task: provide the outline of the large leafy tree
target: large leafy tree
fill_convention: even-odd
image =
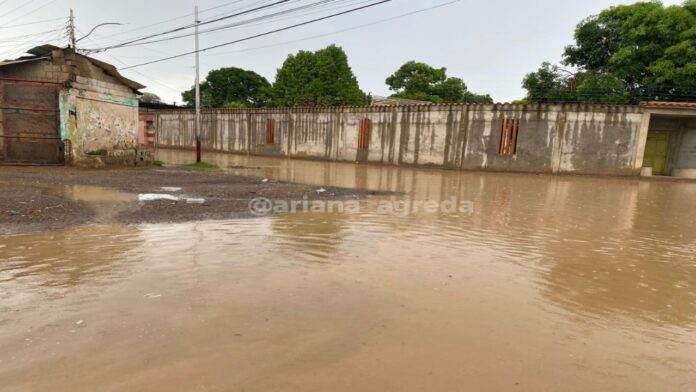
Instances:
[[[558,85],[577,102],[598,102],[611,103],[636,102],[645,99],[682,100],[696,100],[696,0],[689,0],[681,6],[664,7],[660,2],[645,2],[612,7],[586,19],[577,26],[575,33],[575,43],[565,48],[563,64],[577,69],[577,84],[563,86],[563,79]],[[554,101],[556,89],[549,89],[550,95],[544,95],[544,91],[528,81],[541,76],[544,66],[540,70],[526,77],[523,85],[528,91],[528,100],[537,102]]]
[[[146,92],[140,97],[140,101],[146,103],[162,103],[162,102],[161,98],[157,95],[153,93],[147,92]]]
[[[315,52],[301,51],[294,55],[289,56],[277,73],[274,87],[273,102],[279,106],[326,105],[360,105],[368,103],[368,97],[359,87],[357,80],[350,67],[345,52],[339,47],[332,45]]]
[[[205,81],[200,84],[201,98],[201,106],[218,108],[225,107],[262,107],[270,104],[272,89],[270,83],[263,77],[255,72],[233,67],[229,67],[210,71]],[[193,88],[181,94],[184,101],[188,106],[193,106],[195,102],[195,89]]]
[[[445,68],[435,68],[421,62],[410,61],[401,66],[397,71],[386,79],[386,83],[394,93],[393,97],[425,101],[436,103],[493,103],[492,98],[488,95],[481,95],[470,92],[462,79],[454,77],[447,77]]]

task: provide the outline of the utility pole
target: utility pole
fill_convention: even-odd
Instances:
[[[76,42],[75,27],[75,23],[73,9],[70,9],[69,26],[69,32],[71,45],[74,51],[76,51]]]
[[[200,123],[201,125],[200,116],[200,80],[199,49],[199,29],[198,6],[195,6],[195,82],[195,87],[196,127],[195,137],[196,145],[196,162],[201,162],[201,136]]]

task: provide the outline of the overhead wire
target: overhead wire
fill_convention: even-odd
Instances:
[[[391,17],[360,25],[327,33],[315,35],[299,39],[261,46],[252,48],[242,49],[234,51],[230,51],[214,53],[205,53],[206,56],[214,56],[246,52],[291,44],[342,33],[376,25],[388,22],[410,16],[421,13],[448,6],[461,1],[462,0],[454,0],[449,2],[440,4],[435,6],[428,7],[405,13]]]
[[[115,33],[111,37],[120,36],[132,32],[145,30],[157,26],[186,18],[192,17],[195,13],[190,13],[185,15],[153,23],[149,23],[148,25]],[[229,2],[217,6],[201,10],[198,14],[202,14],[213,10],[218,9],[245,1],[246,0],[237,0]],[[264,0],[258,3],[268,2],[270,0]],[[243,7],[239,9],[247,8]]]
[[[27,6],[31,4],[37,0],[27,0],[29,1],[25,1],[20,5],[1,15],[0,14],[0,18],[3,18],[13,13],[18,10]]]
[[[223,20],[251,13],[281,4],[289,2],[291,0],[279,0],[270,4],[264,5],[230,15],[214,19],[196,24],[195,22],[191,24],[155,34],[124,42],[120,44],[94,49],[85,49],[85,51],[92,52],[97,52],[112,49],[148,39],[169,34],[199,26],[217,22]]]
[[[58,0],[51,0],[42,5],[28,12],[6,22],[7,23],[11,23],[21,19],[38,11],[56,2]]]
[[[262,24],[256,22],[275,22],[284,19],[278,18],[277,20],[273,18],[317,7],[337,1],[346,1],[344,0],[320,0],[320,1],[291,9],[281,11],[271,14],[261,16],[234,23],[199,31],[199,35],[210,33],[242,26],[255,25]],[[188,33],[175,36],[123,45],[118,47],[126,47],[139,46],[167,41],[194,36],[196,33]],[[365,3],[373,0],[364,0],[359,3]],[[294,15],[295,18],[302,15]]]
[[[55,18],[24,23],[12,25],[2,26],[0,26],[0,30],[3,29],[9,29],[18,27],[22,27],[32,25],[46,23],[60,20],[64,20],[68,18],[64,17],[61,17],[59,18]]]
[[[288,26],[257,34],[251,36],[212,46],[195,51],[188,52],[173,56],[143,63],[134,65],[123,69],[128,69],[161,62],[177,58],[218,48],[223,47],[261,37],[303,26],[315,23],[336,17],[373,7],[393,1],[394,0],[381,0],[381,1],[363,6],[354,8],[341,12],[328,15],[303,22]]]
[[[172,91],[178,92],[179,94],[180,90],[172,87],[154,78],[136,70],[130,70],[144,78],[164,87]],[[111,53],[105,51],[104,55],[105,54],[114,60],[122,65],[128,66],[128,64],[121,60],[117,57]],[[91,37],[85,37],[89,41],[93,41]],[[76,28],[76,32],[77,31],[83,34],[80,30]]]

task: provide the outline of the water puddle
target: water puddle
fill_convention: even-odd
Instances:
[[[65,375],[84,374],[80,381],[85,389],[120,390],[277,389],[280,384],[289,390],[451,390],[461,384],[473,390],[574,390],[686,390],[696,383],[696,218],[694,184],[640,182],[628,180],[459,172],[208,154],[203,158],[222,167],[260,167],[258,177],[311,184],[319,189],[327,185],[405,192],[387,200],[472,200],[473,214],[448,213],[377,214],[373,207],[385,197],[361,201],[366,207],[358,213],[286,213],[263,218],[133,226],[97,225],[46,233],[0,237],[0,378],[10,390],[72,390],[75,381]],[[93,189],[84,197],[100,201],[123,197],[126,204],[156,200],[187,200],[180,190],[119,197]],[[158,159],[172,164],[190,160],[190,152],[158,151]],[[84,358],[90,358],[90,372],[84,373]]]

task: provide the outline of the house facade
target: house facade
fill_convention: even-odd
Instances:
[[[138,146],[138,92],[145,86],[121,76],[113,65],[76,53],[71,49],[44,45],[27,51],[32,55],[13,60],[0,62],[0,162],[15,163],[69,164],[85,166],[99,166],[111,164],[131,165],[146,161]]]

